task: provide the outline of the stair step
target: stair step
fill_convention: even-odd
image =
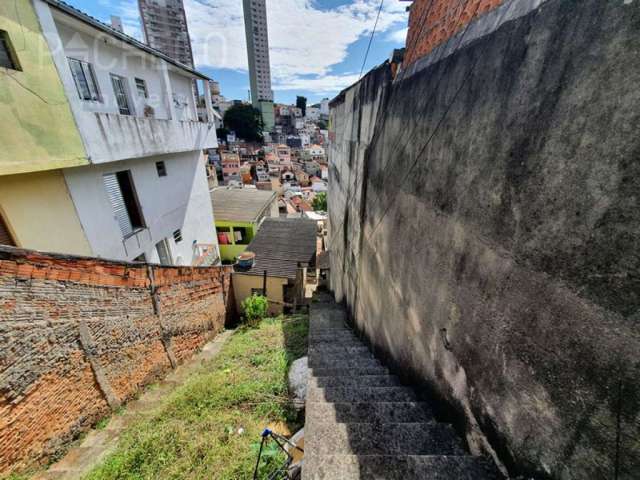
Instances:
[[[310,425],[320,423],[410,423],[429,422],[434,418],[427,403],[421,402],[398,402],[342,403],[310,402],[307,407],[306,424]]]
[[[401,386],[400,380],[395,375],[362,375],[364,376],[352,377],[337,376],[321,377],[310,377],[308,384],[309,387],[319,387],[323,388],[330,387],[380,387]]]
[[[339,327],[334,327],[329,328],[325,327],[321,328],[315,327],[310,327],[308,333],[312,338],[316,336],[327,335],[349,334],[355,336],[354,332],[350,329],[345,327]]]
[[[337,306],[329,304],[320,304],[311,309],[310,316],[310,325],[322,325],[328,323],[340,322],[345,323],[347,319],[346,312],[341,308]]]
[[[350,454],[361,455],[464,455],[464,451],[454,430],[450,425],[435,423],[330,423],[326,422],[311,425],[305,428],[305,450],[314,455]]]
[[[367,360],[374,359],[373,355],[369,351],[351,352],[337,352],[313,352],[308,354],[308,362],[310,366],[314,366],[316,364],[320,364],[329,360],[338,361],[346,361]]]
[[[411,402],[416,400],[415,392],[410,388],[406,387],[331,387],[323,388],[308,388],[307,397],[307,402],[360,402],[364,403],[369,402]]]
[[[308,348],[308,355],[319,353],[329,353],[333,352],[342,353],[356,353],[365,352],[369,353],[370,351],[367,347],[363,345],[351,346],[328,344],[319,344],[321,345],[312,346]]]
[[[350,337],[341,337],[309,338],[309,346],[313,348],[319,346],[321,347],[325,345],[342,345],[348,347],[355,347],[365,345],[359,339]]]
[[[339,358],[335,359],[331,358],[315,359],[312,364],[310,362],[309,367],[315,371],[315,369],[334,368],[369,368],[381,366],[378,360],[372,357],[368,358],[363,358],[341,359]],[[315,373],[314,371],[314,375],[317,376]]]
[[[351,338],[355,340],[359,340],[352,330],[346,329],[329,329],[315,330],[311,329],[309,332],[309,341],[318,340],[329,338]]]
[[[302,474],[302,480],[358,480],[362,479],[373,480],[498,480],[503,478],[491,461],[483,457],[461,456],[429,456],[399,455],[334,455],[322,456],[306,454]]]
[[[343,376],[352,377],[356,377],[366,375],[384,375],[389,374],[388,368],[381,366],[375,366],[377,367],[357,368],[314,368],[311,374],[314,377],[325,377],[332,376],[339,377]]]

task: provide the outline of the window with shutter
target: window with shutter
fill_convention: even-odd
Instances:
[[[79,97],[83,100],[96,101],[100,101],[100,96],[98,86],[92,65],[86,62],[71,58],[68,58],[69,65],[78,91]]]
[[[4,220],[0,214],[0,245],[16,246],[16,245],[12,238],[8,228]]]
[[[117,174],[105,174],[103,177],[104,184],[112,207],[115,218],[119,225],[123,235],[126,237],[133,233],[133,227],[128,213],[123,195],[118,181]]]

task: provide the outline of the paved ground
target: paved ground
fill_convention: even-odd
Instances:
[[[201,352],[169,374],[166,378],[147,390],[139,399],[128,403],[122,413],[113,416],[105,428],[89,432],[81,442],[69,450],[65,456],[46,471],[35,476],[33,480],[68,480],[80,478],[100,463],[115,449],[120,435],[127,426],[145,416],[151,415],[160,405],[166,396],[176,388],[184,383],[194,371],[200,367],[202,363],[216,357],[224,344],[232,334],[233,330],[228,330],[218,335],[215,339],[204,346]]]

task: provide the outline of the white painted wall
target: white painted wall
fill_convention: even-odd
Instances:
[[[218,147],[214,124],[197,122],[197,111],[191,86],[193,75],[159,58],[96,29],[62,12],[51,8],[41,0],[34,0],[34,5],[68,98],[89,158],[92,163],[103,163],[138,157]],[[68,61],[68,57],[86,61],[92,64],[101,95],[101,102],[80,100]],[[112,85],[110,73],[125,77],[133,116],[120,115]],[[138,96],[134,78],[144,79],[149,93],[148,99]],[[154,110],[154,118],[144,118],[144,105],[150,105]]]
[[[144,253],[149,261],[157,261],[155,244],[165,238],[170,237],[170,243],[174,259],[180,256],[185,264],[192,264],[193,242],[200,243],[217,244],[203,158],[199,151],[175,154],[68,169],[64,169],[64,175],[82,225],[95,256],[112,259],[131,260]],[[135,236],[125,240],[113,214],[113,210],[103,183],[103,174],[130,170],[147,228]],[[156,170],[155,161],[165,161],[167,177],[159,177]],[[181,228],[183,241],[177,245],[172,240],[173,232]]]

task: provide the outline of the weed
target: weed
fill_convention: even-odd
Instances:
[[[222,480],[234,480],[250,478],[255,464],[261,431],[268,425],[280,425],[285,430],[295,431],[299,426],[297,416],[288,396],[287,375],[290,363],[306,353],[308,322],[306,315],[263,320],[256,328],[240,328],[229,340],[215,359],[205,363],[186,383],[171,394],[156,414],[146,420],[131,425],[123,434],[116,451],[86,477],[87,480],[110,479],[126,480],[160,478],[172,479],[185,478],[202,478]],[[281,459],[280,454],[269,446],[260,471],[263,476],[272,471]]]

